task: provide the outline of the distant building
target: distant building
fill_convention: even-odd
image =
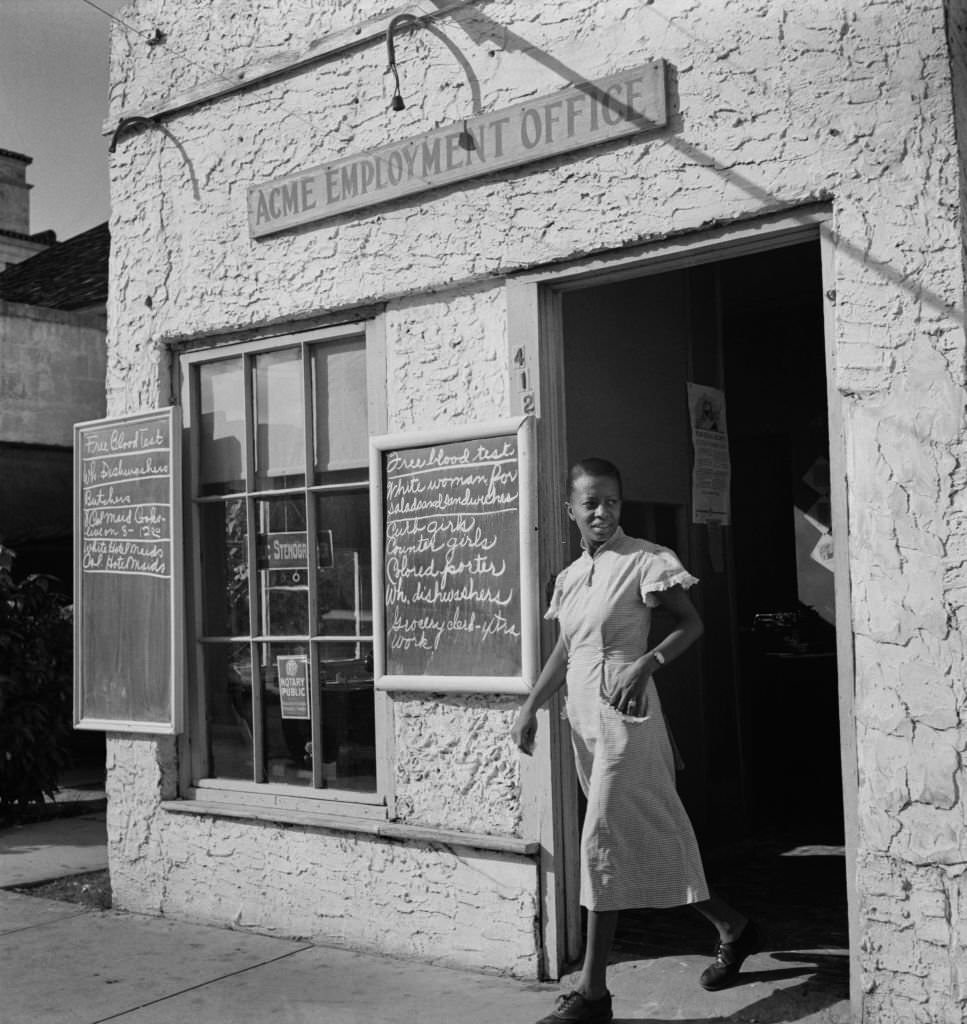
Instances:
[[[57,243],[0,273],[0,300],[78,313],[90,313],[106,318],[107,283],[110,237],[108,223],[104,222],[63,242]]]
[[[105,409],[105,336],[109,234],[106,222],[61,243],[53,245],[0,272],[0,480],[0,542],[17,551],[16,573],[51,572],[70,587],[72,539],[72,462],[73,422],[102,417]]]
[[[29,192],[32,186],[26,182],[26,168],[33,160],[28,156],[0,148],[0,269],[20,262],[40,252],[56,242],[56,234],[51,230],[32,235],[29,232]]]

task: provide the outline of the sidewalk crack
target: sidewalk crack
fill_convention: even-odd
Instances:
[[[238,976],[266,965],[279,962],[290,957],[314,948],[313,944],[309,944],[279,955],[219,976],[158,997],[145,1002],[91,1022],[91,1024],[104,1024],[108,1022],[117,1020],[148,1007],[159,1004],[187,993],[201,989],[226,979]]]

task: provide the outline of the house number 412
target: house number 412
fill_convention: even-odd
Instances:
[[[513,357],[514,371],[516,378],[516,384],[520,399],[522,413],[529,415],[534,414],[536,410],[536,402],[533,388],[529,386],[529,376],[527,366],[526,353],[522,347],[518,347],[515,351]]]

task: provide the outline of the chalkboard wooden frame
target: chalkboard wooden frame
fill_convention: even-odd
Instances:
[[[183,730],[184,690],[184,605],[181,411],[176,405],[160,409],[74,424],[74,727],[83,730],[175,735]],[[94,607],[90,592],[95,587],[85,578],[84,563],[85,551],[84,478],[85,440],[106,430],[124,431],[139,426],[148,430],[162,425],[168,434],[167,471],[151,478],[161,482],[162,500],[152,499],[153,504],[168,505],[167,530],[170,535],[167,574],[130,572],[122,574],[148,580],[155,590],[152,608],[164,614],[166,633],[154,647],[144,639],[143,630],[127,628],[115,615],[109,625],[108,652],[131,691],[129,705],[141,699],[142,706],[153,698],[153,713],[120,715],[105,706],[113,695],[96,682],[87,662],[95,628],[101,627],[100,647],[105,647],[104,628],[105,609]],[[129,609],[122,603],[120,615]]]
[[[540,629],[538,598],[537,500],[534,467],[534,421],[532,416],[514,417],[485,423],[456,426],[434,430],[391,434],[370,438],[371,521],[373,552],[373,591],[374,685],[377,690],[426,692],[527,694],[535,683],[539,672]],[[481,442],[508,435],[516,436],[518,478],[520,637],[520,670],[513,675],[490,676],[472,673],[445,675],[417,674],[391,674],[387,672],[387,618],[385,562],[386,548],[386,504],[385,469],[388,454],[456,442]]]

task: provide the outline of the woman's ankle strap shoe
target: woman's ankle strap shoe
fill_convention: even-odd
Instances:
[[[712,991],[726,987],[732,983],[739,973],[742,965],[747,957],[761,950],[762,940],[760,932],[756,924],[750,919],[746,923],[738,938],[730,942],[719,942],[715,954],[715,961],[703,971],[700,981],[703,988]]]

